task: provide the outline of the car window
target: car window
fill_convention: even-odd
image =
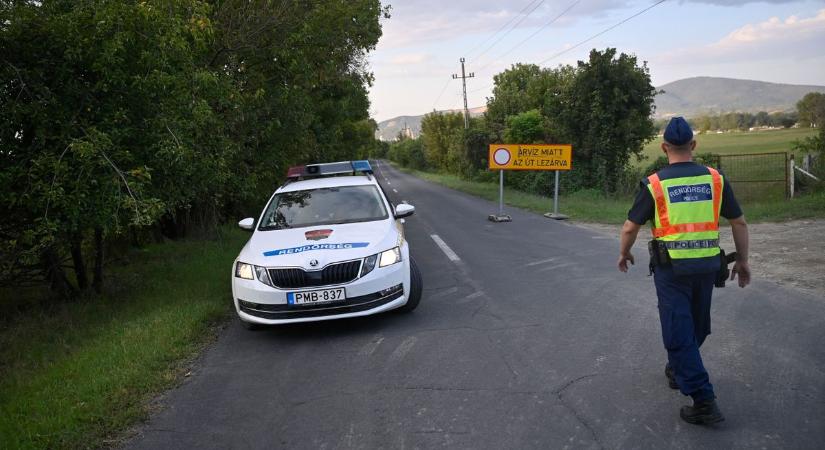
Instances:
[[[346,186],[287,192],[276,194],[265,212],[259,230],[265,230],[306,227],[327,224],[334,224],[373,221],[387,219],[388,215],[380,194],[377,188],[371,185],[363,186]]]

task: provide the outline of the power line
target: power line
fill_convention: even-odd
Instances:
[[[544,65],[548,61],[556,58],[610,31],[655,7],[668,0],[661,0],[648,7],[643,9],[636,13],[611,26],[592,36],[576,44],[569,48],[555,54],[538,63],[539,66]]]
[[[659,1],[650,6],[645,8],[607,28],[580,42],[543,60],[536,64],[540,66],[543,65],[547,62],[560,56],[612,30],[638,16],[663,3],[668,0],[659,0]],[[481,91],[493,86],[495,84],[491,84],[469,91],[471,93]]]
[[[483,55],[485,54],[501,41],[505,37],[522,23],[531,14],[543,4],[545,0],[542,0],[537,4],[532,9],[522,16],[520,20],[511,26],[509,30],[502,35],[494,42],[490,45],[483,51],[479,54],[475,56],[475,59],[479,59]]]
[[[483,40],[478,43],[467,52],[465,53],[467,56],[471,55],[474,51],[480,47],[485,44],[508,26],[520,15],[526,10],[534,3],[539,0],[532,0],[526,5],[516,14],[501,27],[492,34]]]
[[[542,26],[533,33],[515,45],[505,52],[501,54],[477,70],[481,72],[491,66],[496,60],[500,60],[531,39],[564,16],[568,12],[582,0],[576,0],[564,10],[550,21]]]
[[[448,79],[441,90],[433,104],[432,110],[433,109],[434,111],[438,102],[443,95],[452,80],[453,79]]]

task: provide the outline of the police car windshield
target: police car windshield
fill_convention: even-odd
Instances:
[[[371,185],[346,186],[287,192],[276,194],[265,213],[259,230],[273,230],[289,228],[296,228],[330,224],[337,224],[383,220],[388,218],[387,211],[377,188]]]

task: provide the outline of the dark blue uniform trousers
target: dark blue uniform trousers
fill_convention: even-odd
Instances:
[[[696,402],[715,398],[714,391],[707,372],[703,364],[699,349],[710,332],[710,312],[712,291],[716,273],[685,276],[676,276],[671,267],[656,267],[654,275],[663,340],[668,356],[668,363],[674,371],[676,380],[682,393],[691,396]]]

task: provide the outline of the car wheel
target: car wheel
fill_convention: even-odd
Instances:
[[[409,312],[414,310],[418,305],[422,296],[423,282],[420,272],[414,259],[410,258],[410,277],[411,283],[409,299],[406,304],[398,309],[401,312]]]

